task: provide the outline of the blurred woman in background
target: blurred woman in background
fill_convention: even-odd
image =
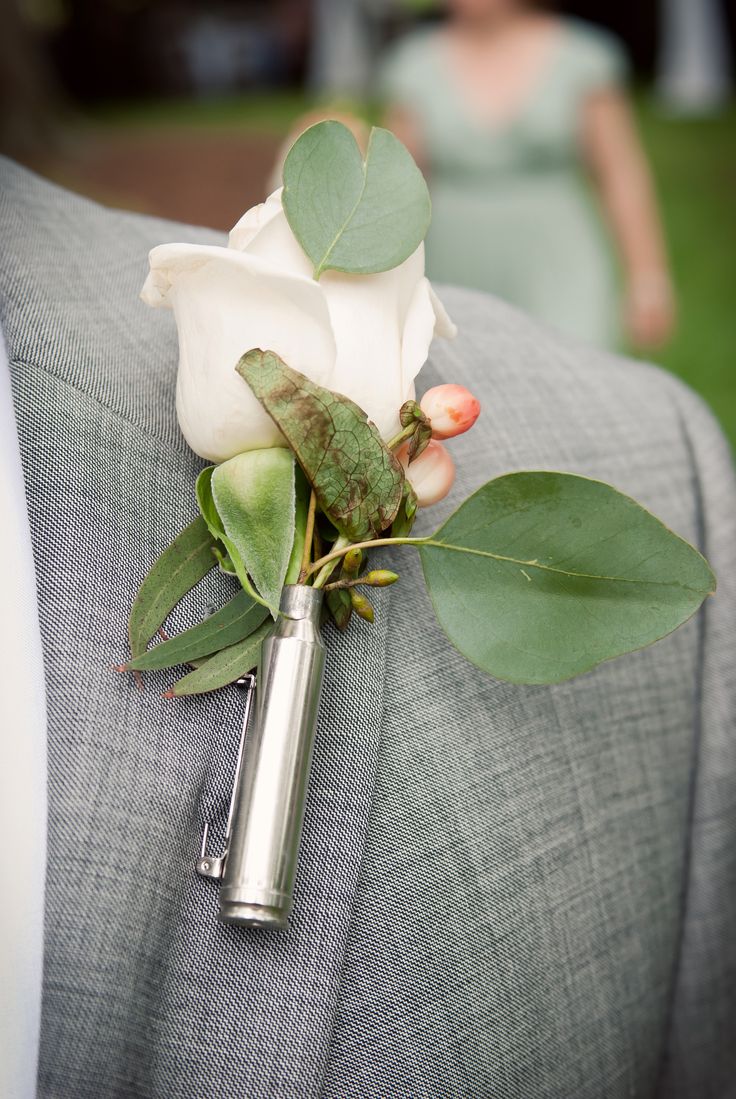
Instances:
[[[624,324],[629,341],[642,348],[654,348],[668,339],[674,323],[674,300],[652,182],[623,85],[627,66],[617,41],[600,29],[555,15],[522,0],[448,0],[446,22],[414,33],[393,47],[382,68],[380,92],[388,106],[387,124],[409,148],[428,176],[433,200],[433,219],[427,242],[428,275],[433,279],[489,291],[562,330],[597,345],[612,346],[621,338],[619,296],[606,240],[583,177],[586,172],[592,177],[621,256],[624,276]]]

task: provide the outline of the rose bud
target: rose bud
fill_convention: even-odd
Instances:
[[[428,507],[442,500],[448,493],[453,483],[455,475],[454,463],[447,449],[439,442],[432,440],[419,457],[409,464],[408,459],[408,448],[402,447],[397,455],[405,468],[408,479],[416,494],[419,507]]]
[[[479,401],[464,387],[456,384],[444,384],[429,389],[421,399],[420,408],[431,421],[433,439],[447,439],[463,433],[472,427],[480,414],[481,408]]]

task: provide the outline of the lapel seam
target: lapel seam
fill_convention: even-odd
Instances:
[[[203,461],[183,440],[183,436],[173,442],[170,438],[155,432],[149,426],[127,416],[107,403],[99,397],[76,385],[66,378],[47,367],[19,356],[10,356],[9,363],[15,385],[22,381],[22,375],[17,372],[17,368],[33,370],[43,375],[51,381],[56,382],[87,400],[111,416],[144,435],[155,442],[172,449],[179,455],[185,457],[189,454],[198,461]]]

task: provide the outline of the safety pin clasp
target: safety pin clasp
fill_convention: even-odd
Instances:
[[[217,880],[221,879],[223,875],[226,856],[226,851],[220,856],[214,856],[206,853],[206,849],[209,830],[209,822],[204,822],[200,855],[195,864],[195,869],[200,876]]]
[[[208,821],[204,821],[200,853],[195,865],[196,872],[201,876],[213,880],[221,880],[224,873],[232,827],[234,801],[242,764],[244,745],[250,718],[256,682],[256,675],[250,674],[238,679],[236,686],[247,689],[247,696],[229,810],[225,841],[225,849],[221,855],[217,856],[207,853],[207,842],[210,826]]]

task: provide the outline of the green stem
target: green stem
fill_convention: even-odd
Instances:
[[[351,548],[350,540],[343,536],[339,536],[335,542],[331,553],[325,556],[311,566],[307,571],[307,578],[313,573],[318,572],[317,576],[313,583],[313,587],[318,588],[322,588],[332,574],[339,559]]]
[[[400,538],[392,538],[388,537],[354,544],[349,543],[346,539],[338,538],[331,552],[315,562],[309,569],[307,575],[311,575],[315,571],[320,570],[317,578],[314,583],[314,587],[322,587],[333,571],[335,563],[351,549],[369,550],[369,549],[389,546],[410,545],[418,546],[426,543],[429,539],[408,537]]]
[[[312,549],[316,510],[316,495],[313,489],[310,496],[305,534],[304,548],[300,571],[298,579],[298,584],[304,584],[306,581]]]
[[[395,436],[385,444],[388,449],[392,451],[396,450],[406,441],[412,437],[419,425],[419,421],[414,421],[404,428]]]
[[[365,585],[368,574],[363,574],[362,576],[351,579],[341,579],[333,582],[326,585],[325,591],[340,590],[346,590],[361,585]]]

